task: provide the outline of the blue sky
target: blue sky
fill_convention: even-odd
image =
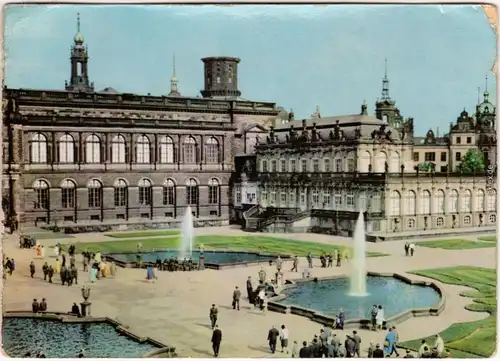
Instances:
[[[69,59],[70,49],[76,30],[76,13],[81,13],[81,29],[91,57],[89,67],[90,76],[98,90],[110,85],[119,91],[163,95],[169,92],[172,69],[172,53],[176,54],[180,92],[184,95],[196,96],[203,87],[203,65],[199,58],[207,56],[235,56],[241,58],[239,69],[239,87],[245,99],[273,101],[287,109],[293,108],[297,118],[308,117],[319,104],[322,116],[358,113],[363,100],[367,101],[369,113],[373,113],[374,104],[381,91],[381,81],[384,71],[384,58],[388,58],[388,74],[391,81],[390,92],[404,116],[414,116],[417,133],[422,134],[431,127],[447,131],[450,122],[455,120],[464,107],[473,112],[477,101],[477,87],[484,91],[485,75],[489,74],[489,91],[496,100],[494,76],[491,70],[496,54],[496,38],[480,6],[446,5],[395,6],[377,5],[281,6],[79,6],[68,5],[48,6],[7,6],[5,17],[6,85],[13,88],[63,89],[70,72]]]

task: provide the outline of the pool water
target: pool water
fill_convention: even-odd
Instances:
[[[268,261],[277,257],[262,255],[253,253],[237,252],[221,252],[205,251],[204,254],[205,263],[220,264],[227,264],[243,262],[253,262]],[[143,262],[155,262],[158,257],[162,260],[179,257],[179,251],[156,251],[154,252],[148,252],[140,253]],[[137,253],[121,254],[118,253],[110,255],[119,261],[130,262],[135,262],[136,260]],[[192,255],[192,259],[196,262],[198,262],[200,253],[195,250]]]
[[[409,284],[393,277],[367,276],[367,297],[349,296],[349,279],[345,278],[302,283],[283,292],[288,297],[278,303],[293,305],[318,311],[326,315],[337,315],[340,309],[344,310],[347,319],[370,318],[373,305],[382,305],[386,318],[397,315],[401,312],[411,309],[429,307],[436,305],[440,302],[440,295],[436,290],[430,287]]]
[[[139,343],[128,337],[118,334],[113,326],[106,323],[63,323],[59,321],[24,318],[3,318],[2,342],[5,352],[11,357],[23,357],[29,351],[33,356],[42,350],[47,358],[76,358],[83,348],[85,357],[106,358],[138,358],[159,348],[149,343]]]

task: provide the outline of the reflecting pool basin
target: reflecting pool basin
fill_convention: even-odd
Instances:
[[[294,305],[318,311],[326,315],[336,316],[341,308],[345,311],[346,319],[370,318],[373,305],[383,305],[386,319],[410,309],[431,307],[437,305],[441,299],[439,293],[431,287],[409,284],[394,277],[374,276],[367,276],[367,289],[368,295],[364,297],[349,296],[349,278],[340,278],[315,282],[298,283],[295,287],[284,290],[283,294],[288,298],[277,302],[288,305]]]
[[[105,358],[136,358],[141,357],[148,353],[160,349],[149,342],[140,343],[128,337],[119,334],[112,325],[105,323],[64,323],[60,321],[26,318],[9,318],[3,318],[2,342],[5,352],[11,357],[23,357],[27,352],[31,352],[32,356],[42,350],[47,358],[77,357],[82,348],[86,357]]]
[[[268,261],[277,257],[266,255],[260,255],[255,253],[235,252],[224,252],[204,251],[204,255],[205,263],[220,264],[218,265],[245,262],[257,262]],[[159,256],[162,261],[165,259],[175,258],[179,256],[179,252],[174,250],[170,251],[159,251],[135,253],[114,253],[109,255],[119,261],[128,262],[135,262],[137,255],[141,255],[143,262],[155,262]],[[196,262],[198,262],[200,254],[198,251],[194,251],[191,258]]]

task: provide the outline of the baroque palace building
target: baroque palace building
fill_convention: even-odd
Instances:
[[[235,157],[253,153],[256,135],[265,131],[267,124],[273,124],[280,111],[274,103],[249,101],[241,98],[238,88],[238,58],[216,57],[204,58],[204,89],[199,97],[181,96],[175,72],[175,59],[170,94],[162,96],[141,95],[118,92],[109,87],[97,92],[89,77],[89,53],[80,30],[80,19],[71,52],[70,75],[64,90],[3,89],[3,190],[2,204],[6,223],[52,225],[90,229],[94,226],[144,224],[152,226],[175,226],[189,205],[199,226],[226,224],[229,220],[231,201],[229,183],[235,164]]]
[[[324,232],[345,236],[353,233],[359,212],[364,212],[367,234],[372,240],[420,234],[457,233],[465,231],[494,230],[497,222],[496,153],[495,107],[488,101],[489,94],[485,90],[483,102],[479,102],[473,115],[464,110],[450,127],[449,132],[442,136],[430,129],[424,137],[414,137],[414,119],[402,117],[396,103],[389,95],[389,81],[386,74],[383,80],[382,97],[375,103],[375,116],[368,115],[367,106],[363,103],[360,113],[352,115],[322,117],[318,109],[308,120],[295,120],[292,112],[287,120],[275,125],[264,138],[259,138],[256,147],[257,170],[250,182],[251,188],[259,188],[259,201],[244,212],[245,226],[247,230],[276,231],[303,231]],[[469,148],[479,151],[485,156],[486,168],[484,172],[469,174],[460,173],[457,168]],[[250,181],[244,168],[243,175],[235,185],[235,199],[245,203],[245,196],[240,195]],[[420,163],[429,162],[433,168],[425,172],[421,170]]]

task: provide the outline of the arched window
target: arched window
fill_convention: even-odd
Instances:
[[[457,190],[453,189],[450,196],[450,212],[453,213],[458,213],[459,209],[459,195]]]
[[[492,189],[490,190],[488,190],[488,211],[492,212],[496,211],[497,207],[497,194],[496,190]]]
[[[111,162],[114,163],[125,163],[126,161],[126,143],[125,138],[121,135],[117,135],[112,138],[111,143]]]
[[[219,143],[217,139],[213,137],[211,137],[206,141],[205,148],[205,162],[208,164],[218,164],[219,162]]]
[[[137,138],[136,143],[136,163],[141,164],[146,164],[150,163],[150,143],[148,137],[144,135],[142,135]]]
[[[46,136],[40,133],[36,133],[30,140],[30,163],[47,163],[48,159],[47,158],[47,140]]]
[[[405,195],[406,200],[405,205],[405,214],[408,215],[416,215],[417,211],[416,206],[416,193],[411,190],[406,192],[406,197]]]
[[[159,162],[162,163],[173,163],[175,162],[174,151],[174,143],[171,137],[167,136],[162,136],[159,140]]]
[[[91,179],[87,185],[88,193],[88,204],[89,208],[100,208],[102,205],[102,186],[101,182],[95,179]]]
[[[220,187],[218,180],[214,178],[211,178],[209,182],[208,192],[209,192],[208,196],[209,204],[217,204],[219,203],[219,199]]]
[[[173,180],[171,179],[166,179],[163,185],[163,204],[166,205],[175,205],[175,184]]]
[[[343,171],[343,168],[342,159],[338,154],[335,158],[335,172],[339,173]],[[306,170],[301,170],[304,171],[308,171]]]
[[[473,193],[469,190],[466,190],[463,196],[463,211],[466,212],[471,212],[472,194]]]
[[[371,163],[371,156],[370,152],[366,151],[364,151],[361,156],[361,172],[368,172],[369,170],[369,166]]]
[[[478,188],[476,196],[477,211],[482,212],[486,211],[485,210],[485,194],[483,190]]]
[[[424,190],[423,193],[421,210],[421,214],[427,215],[431,214],[431,195],[429,191],[428,190]]]
[[[114,184],[114,205],[117,207],[122,207],[127,205],[128,201],[128,187],[126,182],[122,179],[117,179]]]
[[[152,203],[152,185],[150,181],[144,178],[140,180],[138,185],[139,189],[139,204],[144,206],[145,205],[151,205]]]
[[[100,140],[98,136],[94,134],[87,136],[85,143],[86,147],[86,163],[93,163],[91,164],[101,163],[101,144]]]
[[[395,151],[391,153],[390,166],[390,172],[394,173],[398,173],[401,171],[400,168],[400,154],[396,151]]]
[[[183,147],[184,157],[184,163],[191,164],[197,163],[196,162],[196,142],[194,138],[192,137],[188,137],[184,139]]]
[[[76,195],[76,187],[74,182],[68,179],[65,179],[61,184],[61,196],[62,208],[74,208],[76,203],[75,201]]]
[[[75,143],[73,137],[69,134],[64,134],[59,140],[59,162],[62,163],[74,163],[75,147]]]
[[[198,204],[198,184],[195,179],[189,178],[186,184],[186,204],[189,205],[194,205]]]
[[[380,152],[376,155],[375,164],[375,172],[381,173],[385,172],[385,165],[387,161],[387,154],[384,152]]]
[[[35,192],[35,197],[34,208],[37,209],[49,209],[49,185],[46,181],[42,180],[36,180],[33,185],[33,188]]]
[[[347,172],[356,172],[357,167],[356,162],[356,153],[354,152],[349,152],[347,156]]]
[[[444,191],[440,189],[440,190],[437,191],[436,202],[436,213],[440,214],[444,214],[445,212],[445,195]]]
[[[312,190],[311,194],[312,208],[319,208],[320,204],[319,192],[318,188],[314,187]]]
[[[397,191],[393,191],[391,195],[391,214],[394,216],[400,216],[401,214],[401,194]]]

